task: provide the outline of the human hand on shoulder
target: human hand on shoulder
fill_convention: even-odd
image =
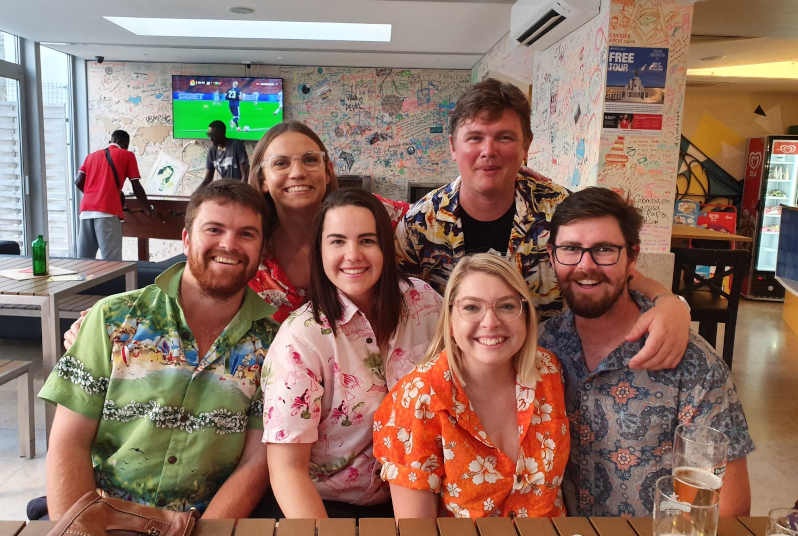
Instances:
[[[681,362],[688,344],[690,324],[690,308],[681,297],[668,292],[654,297],[654,306],[641,315],[626,337],[626,341],[635,341],[647,333],[649,334],[643,348],[628,362],[631,369],[659,370],[675,368]]]

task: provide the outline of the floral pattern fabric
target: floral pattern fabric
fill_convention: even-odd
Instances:
[[[397,254],[400,268],[429,282],[436,290],[443,293],[450,274],[459,259],[466,255],[459,197],[461,177],[431,192],[411,207],[396,229]],[[568,191],[560,186],[536,178],[519,175],[516,180],[515,197],[515,214],[507,250],[510,260],[519,270],[527,282],[540,318],[549,318],[562,310],[562,300],[554,271],[549,261],[546,247],[549,235],[549,223],[558,204],[567,197]]]
[[[249,287],[259,295],[266,303],[275,307],[274,320],[281,323],[295,310],[308,301],[308,297],[306,289],[293,286],[287,275],[273,257],[266,257],[262,261],[256,274],[249,282]],[[393,200],[374,194],[382,203],[388,213],[394,229],[409,208],[408,202]]]
[[[559,363],[555,356],[546,350],[537,349],[541,379],[533,386],[516,384],[517,414],[520,448],[518,460],[511,459],[492,443],[462,388],[449,367],[445,352],[418,367],[398,384],[385,399],[374,417],[374,454],[382,464],[381,477],[389,483],[440,494],[440,511],[456,517],[516,516],[521,517],[557,516],[564,514],[560,486],[568,457],[570,437],[564,407],[562,378]]]
[[[144,504],[177,510],[204,509],[239,462],[248,430],[262,427],[261,366],[277,327],[271,320],[272,309],[248,290],[241,308],[205,355],[199,355],[195,338],[186,323],[177,296],[184,265],[179,264],[160,275],[153,286],[100,300],[87,314],[74,345],[57,363],[38,396],[99,421],[96,437],[90,450],[97,486],[110,495]]]
[[[676,426],[687,421],[706,424],[724,432],[730,439],[729,461],[740,458],[754,450],[746,420],[728,368],[704,339],[692,332],[683,360],[675,369],[658,371],[630,370],[627,363],[643,346],[645,339],[623,344],[614,350],[591,372],[587,370],[572,311],[568,312],[541,325],[539,343],[555,352],[561,358],[566,386],[566,406],[571,425],[571,455],[563,487],[569,515],[586,516],[650,516],[653,505],[653,487],[657,478],[672,472],[672,441]],[[639,293],[631,293],[643,313],[653,304]]]
[[[441,297],[426,283],[412,277],[409,283],[400,283],[407,308],[407,315],[389,341],[385,353],[381,352],[371,325],[363,313],[343,294],[339,293],[343,311],[334,336],[326,319],[320,324],[314,321],[310,305],[300,308],[283,323],[267,355],[262,375],[262,387],[264,394],[264,443],[312,443],[310,470],[311,477],[322,499],[362,505],[382,503],[388,501],[388,490],[378,477],[379,469],[372,453],[372,416],[388,390],[422,358],[434,332],[441,304]]]

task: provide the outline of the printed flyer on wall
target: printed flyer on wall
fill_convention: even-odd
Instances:
[[[664,103],[668,57],[668,48],[609,46],[607,76],[603,125],[605,129],[630,130],[662,130],[662,112]]]

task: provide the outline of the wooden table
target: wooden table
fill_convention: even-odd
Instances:
[[[137,237],[138,260],[149,261],[149,238],[180,240],[184,226],[186,208],[188,203],[188,197],[149,197],[149,202],[155,206],[155,214],[151,215],[138,199],[134,197],[127,197],[125,205],[122,227],[123,236]]]
[[[30,306],[39,307],[41,314],[42,338],[42,356],[44,371],[51,371],[61,354],[62,346],[60,327],[60,307],[63,302],[81,292],[118,277],[125,276],[126,289],[131,290],[137,287],[136,262],[77,259],[51,259],[51,266],[72,270],[85,276],[82,280],[53,280],[44,276],[20,281],[0,276],[0,305],[9,306]],[[0,270],[16,269],[30,267],[32,263],[31,257],[11,255],[0,255]],[[46,429],[48,433],[54,414],[54,408],[47,403],[45,413]]]
[[[712,240],[728,242],[752,242],[752,238],[747,236],[718,231],[701,227],[697,227],[683,224],[674,224],[672,227],[671,240],[683,239],[688,241],[695,239]]]
[[[365,519],[280,520],[278,525],[274,520],[260,519],[216,520],[200,520],[192,536],[419,536],[574,536],[651,536],[651,519],[561,517],[552,519],[544,518],[525,519],[487,518],[476,520],[448,518],[433,519],[407,519],[399,520],[397,529],[394,519]],[[740,518],[721,518],[717,536],[766,536],[767,517],[744,517]],[[18,532],[24,522],[0,522],[0,536],[44,536],[54,523],[43,521],[33,521]]]

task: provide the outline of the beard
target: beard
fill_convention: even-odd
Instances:
[[[593,298],[585,296],[579,292],[578,285],[572,280],[567,286],[562,288],[562,294],[570,310],[577,316],[592,319],[600,317],[610,310],[626,289],[626,285],[619,285],[609,293],[597,298]],[[598,281],[607,282],[606,278],[601,277]],[[596,279],[596,276],[592,276],[591,279]]]
[[[251,263],[249,258],[245,255],[227,252],[221,253],[210,251],[206,255],[194,254],[187,256],[188,268],[198,283],[202,292],[215,299],[226,299],[234,296],[244,289],[257,270],[257,265]],[[242,263],[238,265],[239,271],[232,273],[219,273],[211,268],[212,258],[217,255],[238,259]]]

